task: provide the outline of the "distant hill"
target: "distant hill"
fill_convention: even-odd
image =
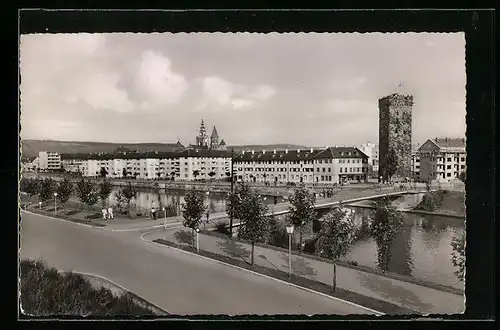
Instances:
[[[153,150],[164,152],[174,151],[176,147],[176,143],[114,143],[92,142],[77,142],[63,141],[41,140],[23,140],[21,148],[22,152],[22,158],[24,159],[38,156],[38,152],[48,150],[60,153],[87,153],[108,152],[112,152],[119,148],[124,148],[141,152],[145,152]]]
[[[271,144],[267,145],[244,145],[226,146],[229,151],[232,147],[237,152],[252,150],[256,151],[265,150],[267,151],[272,150],[281,150],[290,149],[288,150],[297,149],[308,149],[309,147],[299,145],[289,144]]]
[[[95,142],[77,142],[65,141],[43,140],[22,140],[22,159],[37,157],[39,152],[48,150],[60,153],[85,153],[112,152],[119,148],[124,148],[141,152],[145,152],[153,150],[164,152],[174,151],[176,147],[176,143],[117,143]],[[228,146],[227,149],[235,148],[235,152],[240,152],[243,150],[262,150],[307,149],[308,147],[290,144],[271,144],[267,145],[242,145]]]

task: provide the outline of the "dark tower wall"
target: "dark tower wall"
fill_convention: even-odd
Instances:
[[[393,177],[397,177],[402,178],[407,177],[411,177],[411,152],[412,130],[412,118],[413,96],[407,95],[392,94],[392,95],[379,99],[379,177],[382,176],[383,180],[388,180],[386,158],[392,149],[397,159],[397,169]]]

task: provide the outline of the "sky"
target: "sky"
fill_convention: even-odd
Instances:
[[[22,35],[20,43],[21,138],[28,139],[129,143],[142,142],[176,143],[178,139],[184,144],[194,143],[202,118],[210,135],[213,125],[228,145],[288,143],[309,146],[329,146],[340,144],[378,143],[378,99],[395,92],[414,95],[412,142],[423,143],[427,138],[444,137],[465,137],[465,103],[466,99],[465,38],[463,33],[346,34],[338,33],[259,34],[251,33],[224,33],[82,34],[40,34]]]

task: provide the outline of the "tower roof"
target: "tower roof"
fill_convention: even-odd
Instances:
[[[211,134],[211,138],[217,138],[219,137],[215,126],[214,125],[213,130]]]
[[[226,145],[225,141],[224,140],[223,138],[222,141],[221,140],[220,145]]]

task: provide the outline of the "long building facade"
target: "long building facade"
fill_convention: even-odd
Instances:
[[[291,182],[296,183],[309,183],[336,184],[348,182],[363,182],[367,180],[368,168],[368,156],[355,147],[329,147],[321,150],[308,149],[304,150],[264,151],[245,151],[234,158],[233,168],[238,182],[266,182],[280,184]]]
[[[135,152],[124,152],[71,155],[67,154],[62,155],[65,170],[68,172],[78,172],[87,177],[94,177],[104,175],[111,178],[121,178],[132,177],[140,179],[164,179],[185,181],[229,178],[231,167],[231,155],[229,152],[214,150],[185,150],[180,152],[159,152],[155,151],[143,153]]]
[[[455,138],[437,138],[433,139],[429,139],[418,149],[417,154],[420,161],[419,176],[420,180],[425,181],[430,181],[434,180],[443,181],[450,181],[459,178],[460,173],[466,171],[466,152],[465,139]]]

